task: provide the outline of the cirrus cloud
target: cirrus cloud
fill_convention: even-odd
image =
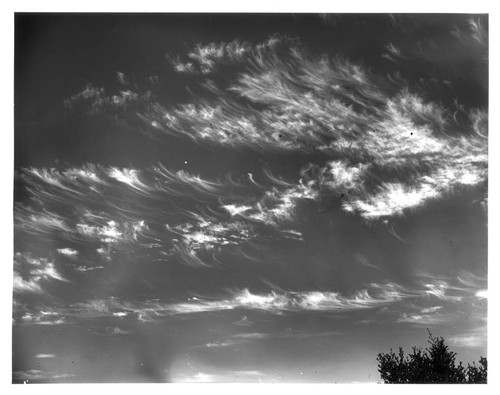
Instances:
[[[189,139],[199,144],[277,152],[320,152],[331,159],[324,163],[311,185],[340,193],[350,190],[341,207],[345,212],[359,215],[368,221],[403,215],[464,188],[484,185],[487,179],[487,110],[480,108],[466,108],[458,103],[451,107],[426,99],[418,86],[410,87],[404,80],[375,74],[368,68],[344,58],[327,54],[313,55],[307,52],[298,40],[277,36],[257,45],[235,41],[196,46],[187,56],[190,61],[171,60],[175,69],[182,73],[210,74],[222,65],[247,66],[241,73],[228,72],[229,86],[224,87],[213,80],[202,80],[202,91],[188,103],[168,106],[151,98],[147,107],[131,114],[139,122],[150,126],[155,132]],[[106,104],[101,91],[91,95],[87,87],[78,98],[88,99],[92,108]],[[480,24],[471,21],[471,33],[479,43],[483,41]],[[399,49],[390,42],[386,48],[391,57],[402,57]],[[273,213],[253,214],[256,220],[272,221]],[[468,117],[456,118],[457,111],[465,112]]]

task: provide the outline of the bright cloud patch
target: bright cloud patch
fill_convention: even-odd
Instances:
[[[137,240],[138,236],[143,230],[147,229],[144,221],[140,221],[129,223],[124,223],[120,224],[113,220],[110,220],[101,225],[98,225],[83,223],[75,225],[77,230],[81,235],[99,239],[102,243],[113,244],[125,241]]]
[[[36,358],[41,359],[50,358],[54,358],[55,356],[55,354],[38,354],[37,353]]]
[[[60,248],[62,249],[57,249],[57,252],[62,255],[64,255],[70,257],[75,257],[78,255],[78,251],[70,248]]]
[[[196,224],[188,223],[172,227],[166,228],[182,235],[185,244],[190,250],[208,249],[212,249],[217,246],[230,245],[237,245],[250,238],[251,234],[249,228],[243,223],[236,222],[224,223],[212,223],[200,217]]]
[[[476,334],[463,334],[452,337],[448,340],[450,344],[454,346],[465,347],[477,348],[485,345],[486,341],[486,338],[484,334]]]
[[[36,258],[29,254],[17,252],[14,258],[14,293],[44,293],[43,284],[55,280],[66,282],[69,281],[62,276],[56,268],[54,263],[45,258]]]

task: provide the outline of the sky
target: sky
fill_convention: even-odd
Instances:
[[[327,383],[378,382],[376,354],[393,349],[427,345],[427,331],[444,338],[465,365],[487,355],[488,91],[488,18],[484,15],[363,14],[321,15],[176,15],[162,14],[68,15],[17,14],[15,20],[15,142],[12,382],[316,382]]]

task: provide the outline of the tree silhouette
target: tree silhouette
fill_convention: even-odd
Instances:
[[[434,338],[428,329],[429,335],[428,343],[431,345],[424,350],[420,348],[412,347],[412,353],[405,357],[403,350],[400,346],[398,354],[394,353],[391,348],[389,353],[379,353],[377,356],[378,366],[378,370],[385,383],[399,384],[404,383],[487,383],[487,360],[483,357],[480,358],[478,367],[473,361],[473,365],[468,364],[467,368],[464,367],[461,361],[457,366],[455,362],[456,353],[449,350],[449,348],[442,337]]]

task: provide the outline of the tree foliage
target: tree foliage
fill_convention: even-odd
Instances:
[[[455,362],[456,353],[449,350],[449,348],[442,337],[433,337],[429,331],[429,338],[428,343],[431,345],[424,350],[420,348],[412,347],[412,352],[405,357],[402,347],[397,354],[391,349],[389,353],[379,353],[377,356],[378,366],[378,370],[385,383],[399,384],[406,383],[487,383],[487,359],[481,356],[477,367],[474,361],[472,365],[464,367],[461,361],[457,366]]]

